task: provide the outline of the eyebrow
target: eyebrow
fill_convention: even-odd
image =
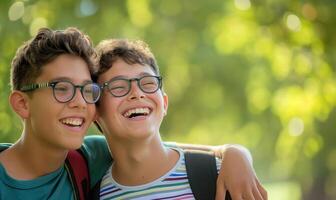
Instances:
[[[120,76],[116,76],[112,78],[107,81],[104,82],[106,82],[113,81],[111,80],[125,79],[129,79],[129,77],[122,75],[118,75]],[[156,76],[154,73],[154,75],[147,72],[143,72],[141,73],[137,76],[135,77],[139,78],[145,76]]]
[[[58,81],[68,81],[72,83],[73,83],[73,79],[72,81],[69,77],[57,77],[55,78],[50,80],[49,82]],[[89,79],[82,81],[82,84],[90,83],[94,82],[90,79]]]

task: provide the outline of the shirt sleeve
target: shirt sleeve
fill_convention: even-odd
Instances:
[[[96,135],[92,135],[84,137],[84,142],[81,148],[82,151],[88,163],[88,165],[90,176],[90,187],[92,188],[103,176],[109,167],[112,163],[112,159],[106,140],[104,136]]]
[[[221,167],[222,161],[223,160],[216,157],[215,160],[216,158],[216,163],[217,173],[218,175]]]

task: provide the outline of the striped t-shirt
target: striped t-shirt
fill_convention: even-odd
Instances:
[[[137,186],[126,186],[118,184],[113,178],[111,173],[112,165],[106,173],[103,178],[100,187],[100,199],[105,200],[110,199],[135,200],[193,200],[195,199],[190,187],[187,176],[184,155],[183,151],[181,149],[177,149],[173,148],[179,153],[180,157],[178,161],[174,167],[167,173],[161,177],[154,181],[149,183]],[[218,169],[221,161],[217,161]]]

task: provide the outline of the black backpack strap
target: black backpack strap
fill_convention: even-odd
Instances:
[[[91,200],[99,200],[100,198],[100,185],[102,181],[102,180],[101,178],[91,190],[90,199]]]
[[[89,199],[90,183],[89,171],[87,162],[84,156],[80,150],[70,150],[68,153],[65,163],[66,170],[67,170],[70,177],[70,179],[75,195],[75,200],[84,200]]]
[[[9,147],[3,147],[5,148],[0,147],[0,152],[1,152],[7,149]]]
[[[1,152],[7,149],[13,145],[9,143],[0,143],[0,152]]]
[[[189,183],[192,191],[196,199],[197,200],[210,200],[215,199],[216,191],[217,171],[216,160],[214,155],[207,152],[197,151],[185,151],[184,155],[185,157],[186,167]],[[227,191],[225,200],[232,200],[230,195]]]

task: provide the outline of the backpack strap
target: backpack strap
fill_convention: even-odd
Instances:
[[[10,147],[4,147],[0,146],[0,152],[1,152],[7,149],[8,148]]]
[[[65,164],[66,169],[70,177],[70,179],[74,192],[75,196],[75,200],[83,200],[88,199],[89,195],[90,187],[90,180],[87,161],[81,151],[79,149],[77,150],[71,150],[68,152]]]
[[[215,199],[216,191],[216,183],[218,174],[217,169],[216,160],[214,155],[207,152],[199,151],[189,150],[184,153],[188,178],[192,192],[197,200],[210,200]],[[230,195],[227,191],[225,200],[232,200]]]
[[[91,190],[90,195],[90,200],[99,200],[100,198],[100,186],[102,181],[102,177]]]

